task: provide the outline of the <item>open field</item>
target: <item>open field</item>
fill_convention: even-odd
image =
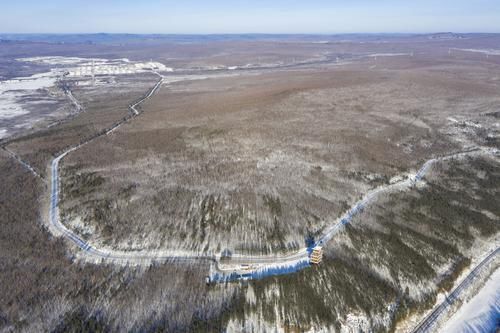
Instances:
[[[324,263],[294,274],[255,281],[206,286],[204,280],[212,268],[205,262],[171,262],[138,267],[81,260],[83,252],[47,230],[49,187],[20,162],[28,164],[50,184],[50,164],[56,155],[93,137],[91,142],[68,154],[60,163],[61,218],[64,225],[98,249],[128,251],[183,251],[207,255],[232,254],[253,255],[294,253],[316,238],[369,190],[408,178],[429,159],[479,147],[500,148],[500,59],[492,50],[500,38],[496,35],[460,36],[442,34],[429,36],[301,37],[270,39],[195,41],[150,40],[119,43],[53,44],[42,42],[2,42],[0,68],[2,78],[26,76],[57,68],[70,57],[151,61],[157,61],[174,71],[163,71],[164,82],[156,93],[137,106],[140,113],[135,116],[128,106],[141,99],[158,81],[154,73],[116,74],[103,67],[92,86],[86,68],[64,78],[58,85],[49,88],[67,108],[35,129],[4,139],[0,153],[0,282],[0,331],[142,331],[151,332],[292,331],[409,330],[408,318],[423,314],[489,249],[498,245],[500,214],[498,204],[500,176],[497,155],[464,156],[436,163],[417,187],[379,197],[326,245]],[[12,71],[6,70],[19,58],[51,56]],[[99,134],[125,118],[130,120],[108,135]],[[37,101],[45,91],[38,91],[30,97]],[[63,93],[70,90],[73,100]]]

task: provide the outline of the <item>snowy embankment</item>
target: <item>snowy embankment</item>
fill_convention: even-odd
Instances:
[[[210,281],[218,283],[242,280],[252,280],[261,279],[272,276],[276,276],[289,274],[298,272],[310,266],[310,261],[308,257],[306,257],[282,263],[278,263],[256,266],[249,265],[247,270],[242,267],[233,270],[225,271],[221,269],[223,265],[220,264],[217,271],[210,270],[209,277]]]
[[[500,319],[500,268],[490,277],[479,293],[466,303],[464,303],[461,307],[446,323],[441,330],[443,332],[455,333],[462,332],[494,332]]]

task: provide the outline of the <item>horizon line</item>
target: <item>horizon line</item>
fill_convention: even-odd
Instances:
[[[187,32],[183,33],[165,32],[167,33],[159,32],[0,32],[0,35],[138,35],[161,36],[171,36],[175,35],[179,36],[199,36],[222,35],[263,35],[302,36],[323,36],[346,35],[415,35],[444,34],[500,34],[500,31],[496,32],[483,31],[475,32],[438,31],[420,32],[400,32],[394,31],[396,32],[303,32],[305,33],[297,32],[286,33],[280,32],[213,32],[207,33],[195,32],[189,33]]]

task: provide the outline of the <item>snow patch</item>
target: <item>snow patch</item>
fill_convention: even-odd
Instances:
[[[454,48],[453,50],[469,52],[486,54],[487,55],[500,55],[500,50],[494,49],[470,49]]]
[[[409,53],[377,53],[375,54],[371,54],[367,56],[370,57],[387,57],[404,56],[410,56],[413,54]]]
[[[482,289],[468,302],[463,304],[457,312],[447,322],[441,332],[452,332],[456,333],[461,332],[489,332],[495,330],[497,321],[500,319],[500,270],[497,270],[490,278]]]
[[[31,113],[27,106],[41,103],[41,100],[29,101],[29,99],[37,90],[52,87],[55,83],[59,74],[55,71],[45,73],[37,74],[27,77],[21,77],[0,82],[0,120],[11,119],[26,114]],[[0,128],[0,136],[6,136],[7,134],[8,128]],[[43,100],[44,103],[55,102],[48,100]],[[27,124],[17,124],[21,127],[23,127]]]
[[[8,136],[11,130],[30,127],[36,122],[42,120],[45,116],[40,116],[40,112],[34,111],[37,104],[45,105],[58,103],[49,97],[40,97],[36,90],[50,88],[55,86],[58,79],[66,75],[70,77],[81,78],[90,77],[94,75],[111,75],[130,74],[150,72],[172,72],[173,69],[157,62],[133,62],[126,58],[118,59],[85,58],[56,56],[48,56],[46,57],[32,57],[15,59],[21,62],[29,62],[52,66],[51,70],[47,72],[33,75],[28,77],[20,77],[0,82],[0,121],[24,116],[18,120],[14,120],[0,128],[0,138]],[[97,78],[90,83],[88,79],[76,81],[76,85],[101,84],[109,84]],[[30,115],[29,118],[23,115]]]

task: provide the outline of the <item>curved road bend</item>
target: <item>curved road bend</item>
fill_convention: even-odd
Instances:
[[[100,136],[110,134],[128,120],[139,115],[138,106],[152,96],[159,88],[163,82],[163,78],[159,73],[160,79],[144,98],[129,106],[134,116],[120,122],[110,128],[102,134],[67,150],[54,159],[51,166],[51,187],[50,220],[51,226],[81,249],[88,256],[97,259],[126,263],[145,264],[149,265],[151,262],[175,260],[179,261],[206,260],[215,262],[218,270],[225,271],[219,267],[219,257],[211,255],[203,255],[184,253],[158,253],[115,251],[101,250],[92,246],[67,228],[60,222],[58,205],[59,199],[59,175],[58,171],[59,163],[65,156]],[[346,224],[351,222],[352,218],[379,195],[392,190],[408,188],[421,180],[435,162],[469,154],[482,153],[497,155],[499,151],[492,149],[478,149],[467,151],[429,160],[422,166],[414,176],[402,181],[389,185],[379,187],[369,192],[331,226],[322,235],[315,245],[324,245]],[[475,277],[483,267],[490,263],[500,251],[499,247],[479,264],[471,272],[452,292],[440,305],[438,305],[412,332],[427,332],[431,330],[441,316],[453,302],[457,300],[460,294],[471,285]],[[284,264],[308,259],[309,251],[305,248],[293,253],[285,255],[265,256],[252,256],[233,254],[229,260],[232,265],[265,264]],[[37,176],[39,175],[26,163],[19,161]],[[77,106],[81,108],[80,104],[71,93],[70,97]],[[228,271],[234,271],[233,267]]]
[[[160,78],[153,88],[150,89],[147,95],[135,103],[129,106],[133,116],[120,121],[98,135],[90,138],[74,147],[69,148],[53,159],[51,166],[51,185],[49,216],[49,223],[52,228],[71,241],[91,257],[97,258],[117,260],[129,259],[135,259],[140,260],[144,259],[144,255],[136,253],[135,254],[124,252],[123,253],[102,251],[93,247],[61,223],[59,213],[59,163],[65,156],[74,151],[100,137],[109,134],[116,129],[132,118],[136,117],[141,113],[137,110],[137,106],[151,97],[159,88],[165,79],[159,74],[155,72]],[[71,93],[72,99],[77,106],[81,105]],[[178,259],[183,258],[180,255]]]
[[[67,155],[101,136],[110,134],[126,122],[140,115],[140,111],[136,108],[152,96],[160,87],[165,80],[159,73],[153,72],[161,78],[142,99],[129,106],[133,116],[122,120],[98,135],[87,140],[76,146],[69,148],[56,157],[51,163],[51,195],[49,211],[49,223],[52,228],[84,251],[84,254],[91,258],[136,264],[144,264],[148,265],[152,262],[172,260],[209,260],[214,261],[218,264],[221,256],[177,251],[150,252],[144,251],[126,251],[104,250],[95,248],[61,223],[59,212],[59,162]],[[351,221],[353,217],[380,194],[397,189],[402,189],[410,187],[420,180],[427,172],[432,164],[437,161],[473,153],[493,153],[486,149],[475,149],[429,160],[420,168],[416,175],[405,180],[389,185],[379,187],[369,192],[348,211],[328,228],[315,244],[315,246],[326,244],[343,226]],[[232,254],[225,263],[233,265],[270,264],[280,265],[293,264],[301,260],[308,260],[310,249],[304,248],[292,253],[283,255],[254,256],[237,254]]]
[[[51,166],[51,188],[49,214],[49,224],[52,229],[69,240],[83,251],[86,256],[93,259],[107,260],[119,263],[143,264],[148,265],[152,262],[157,262],[173,260],[209,260],[218,263],[219,256],[214,255],[205,255],[194,253],[175,251],[156,251],[152,252],[144,251],[122,251],[98,249],[94,247],[65,226],[60,220],[59,207],[60,182],[59,175],[59,163],[65,156],[85,145],[91,142],[97,138],[111,133],[129,120],[139,116],[141,112],[136,108],[142,103],[151,97],[160,87],[165,80],[160,74],[155,72],[161,78],[152,89],[140,100],[129,106],[132,116],[115,124],[98,135],[87,140],[74,147],[69,148],[53,159]],[[287,255],[255,256],[249,256],[234,254],[230,260],[232,264],[244,264],[248,262],[255,264],[285,264],[288,262],[295,262],[298,260],[307,260],[309,255],[306,249],[301,250]],[[81,104],[76,101],[79,106]]]
[[[500,247],[496,247],[498,248],[492,252],[475,267],[467,276],[450,294],[446,296],[445,300],[434,308],[434,310],[421,321],[412,331],[412,333],[422,333],[431,332],[441,317],[455,301],[457,301],[462,293],[473,284],[476,276],[481,273],[482,269],[493,261],[500,252]]]
[[[13,158],[17,161],[35,176],[39,178],[44,182],[47,183],[46,179],[33,168],[30,164],[25,161],[19,156],[9,149],[8,149],[6,145],[3,145],[2,148],[4,150]],[[83,111],[83,108],[79,102],[74,96],[71,91],[71,90],[66,87],[61,88],[65,94],[71,102],[75,107],[76,108],[76,112],[80,112]],[[51,126],[50,124],[49,127]]]

